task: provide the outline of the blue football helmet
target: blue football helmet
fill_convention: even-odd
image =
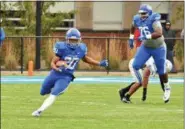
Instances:
[[[78,44],[78,43],[81,39],[81,34],[79,30],[75,28],[73,28],[69,29],[66,33],[66,39],[69,47],[74,48],[79,45]],[[77,40],[77,42],[73,43],[74,42],[69,42],[70,39],[75,40]]]
[[[69,29],[66,33],[66,39],[75,39],[80,40],[81,38],[81,34],[79,30],[75,28],[73,28]]]
[[[152,14],[152,7],[151,6],[146,4],[142,4],[140,7],[139,12],[138,10],[139,15],[140,13],[141,19],[145,19]]]

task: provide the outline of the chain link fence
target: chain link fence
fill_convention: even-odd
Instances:
[[[28,36],[24,37],[18,36],[10,36],[5,38],[5,40],[0,50],[1,52],[0,60],[1,64],[1,70],[12,71],[20,71],[22,73],[27,70],[28,66],[28,63],[31,59],[36,65],[36,38],[41,38],[41,44],[39,55],[40,53],[40,69],[36,69],[42,71],[49,70],[51,69],[50,64],[51,60],[54,55],[53,51],[53,47],[56,42],[65,40],[65,37],[57,36],[59,37],[53,36],[52,37],[46,36]],[[110,71],[128,71],[128,65],[129,61],[134,55],[136,50],[130,50],[128,44],[128,37],[83,37],[83,38],[82,42],[86,44],[88,49],[88,55],[97,60],[108,59],[109,63],[109,67],[107,69],[98,67],[99,66],[94,66],[87,64],[82,61],[81,60],[79,64],[77,70],[82,71],[104,71],[108,73]],[[182,40],[181,38],[176,38],[176,46],[175,50],[178,55],[175,55],[175,62],[179,70],[183,70],[184,59],[183,48],[182,50],[183,45]]]

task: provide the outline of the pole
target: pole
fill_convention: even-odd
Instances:
[[[21,37],[21,58],[20,56],[21,60],[20,58],[21,62],[21,74],[23,74],[23,69],[24,71],[23,67],[24,63],[24,46],[23,37]]]
[[[107,73],[108,76],[110,69],[110,61],[109,63],[110,59],[109,58],[110,54],[110,50],[109,52],[110,48],[110,39],[108,37],[107,42],[107,58],[108,62]]]
[[[41,22],[42,10],[42,5],[41,1],[36,1],[36,36],[41,36],[41,31],[42,27],[41,24],[42,26]],[[35,67],[37,70],[40,69],[40,54],[41,56],[40,50],[41,46],[40,48],[41,42],[41,37],[36,37],[36,52],[35,63]]]

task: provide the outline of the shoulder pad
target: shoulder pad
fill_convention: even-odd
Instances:
[[[64,49],[65,47],[65,43],[63,42],[56,42],[55,47],[55,48],[60,49]]]
[[[135,27],[137,23],[140,19],[140,16],[137,14],[138,15],[134,15],[132,23]]]
[[[160,20],[161,19],[161,15],[158,13],[153,13],[151,16],[151,20],[153,21]]]
[[[82,43],[79,44],[81,45],[79,45],[82,50],[85,51],[87,50],[87,48],[86,44]]]
[[[137,15],[134,15],[133,19],[136,20],[140,18],[139,14],[135,14]]]
[[[137,15],[134,15],[133,20],[134,21],[136,21],[140,19],[140,17],[137,13]]]

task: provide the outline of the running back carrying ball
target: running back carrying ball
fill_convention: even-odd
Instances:
[[[66,62],[67,61],[60,60],[56,62],[56,66],[59,67],[63,66],[66,67],[68,66]]]
[[[53,50],[55,52],[55,56],[53,58],[51,62],[51,66],[52,70],[44,80],[41,87],[40,92],[41,95],[45,95],[50,94],[45,100],[39,109],[38,109],[31,114],[36,117],[40,116],[42,112],[52,105],[58,96],[65,92],[69,85],[73,80],[74,79],[74,75],[73,75],[78,65],[80,60],[82,60],[87,63],[93,65],[97,66],[106,67],[108,66],[108,62],[107,60],[97,61],[87,55],[87,47],[85,43],[81,42],[81,34],[79,30],[75,28],[70,28],[66,33],[66,41],[59,41],[55,43]]]

